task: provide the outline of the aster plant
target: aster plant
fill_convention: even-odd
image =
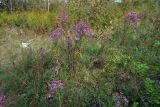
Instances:
[[[0,96],[0,107],[4,107],[3,106],[6,100],[6,96],[5,95],[1,95],[3,96]]]
[[[139,15],[135,12],[131,11],[132,12],[129,12],[125,18],[125,22],[128,26],[129,25],[130,28],[134,31],[135,31],[137,26],[141,19]]]
[[[69,17],[66,12],[63,11],[59,17],[58,18],[58,25],[61,25],[54,30],[53,31],[50,36],[51,40],[53,41],[53,45],[56,44],[58,44],[59,40],[62,42],[58,45],[53,46],[57,48],[57,51],[55,52],[61,51],[66,53],[62,53],[64,54],[60,56],[61,58],[64,57],[66,58],[68,62],[67,63],[67,70],[70,71],[75,71],[76,66],[79,66],[81,62],[80,54],[81,54],[80,48],[81,46],[81,42],[83,38],[92,38],[92,35],[90,30],[86,22],[82,20],[81,20],[77,23],[73,25],[72,30],[68,29],[65,25]],[[48,82],[48,97],[49,99],[54,97],[56,93],[56,89],[57,90],[63,86],[63,84],[61,80],[56,80],[52,79],[54,80],[50,82]],[[57,64],[58,65],[51,70],[53,71],[55,76],[58,76],[59,71],[61,71],[62,67],[64,66],[60,64],[63,62],[58,60]],[[41,48],[40,51],[40,55],[43,56],[44,56],[45,52],[45,50]],[[56,47],[58,46],[62,47],[60,48]]]
[[[63,86],[63,84],[61,80],[53,80],[55,81],[51,81],[48,85],[49,91],[48,98],[50,98],[54,97],[55,94],[57,90]]]
[[[80,21],[76,24],[74,26],[74,30],[73,31],[75,34],[75,38],[73,38],[77,41],[79,41],[82,36],[84,36],[91,37],[91,35],[92,37],[91,32],[87,24],[88,23],[82,20]]]
[[[51,40],[55,42],[57,42],[60,38],[65,32],[64,29],[60,28],[56,28],[55,31],[54,29],[50,36]]]
[[[92,35],[90,30],[86,21],[82,20],[78,21],[77,23],[73,25],[73,29],[71,30],[66,28],[70,28],[63,25],[67,24],[66,23],[70,18],[68,14],[66,13],[68,12],[63,11],[62,12],[58,18],[58,23],[60,26],[54,30],[53,31],[50,36],[51,40],[56,43],[61,39],[64,43],[65,45],[66,43],[66,49],[64,49],[64,46],[61,47],[61,51],[62,49],[67,50],[65,51],[67,56],[68,62],[69,66],[68,64],[69,71],[74,71],[75,65],[80,65],[80,51],[81,41],[83,37],[90,38],[92,38]]]
[[[60,16],[58,18],[58,23],[62,25],[64,25],[67,20],[69,19],[69,15],[66,13],[68,12],[62,11]]]

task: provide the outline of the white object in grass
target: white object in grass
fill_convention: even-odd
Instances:
[[[22,42],[20,46],[20,47],[25,48],[27,48],[30,43],[26,43]]]
[[[29,45],[34,39],[30,39],[29,42],[22,42],[20,45],[21,48],[27,48]]]

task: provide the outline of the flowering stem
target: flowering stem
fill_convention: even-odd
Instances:
[[[68,45],[67,49],[68,48],[67,54],[68,60],[68,68],[70,72],[71,70],[72,63],[71,60],[71,51],[72,51]]]
[[[58,97],[59,101],[59,107],[62,107],[61,99],[60,94],[60,92]]]
[[[123,44],[125,41],[126,33],[125,20],[124,18],[123,25],[123,36],[121,44]],[[125,5],[123,9],[122,7],[122,11],[124,17],[126,12],[126,7]]]

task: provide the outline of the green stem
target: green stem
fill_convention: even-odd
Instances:
[[[59,107],[62,107],[62,101],[61,103],[60,92],[58,97],[59,101]]]

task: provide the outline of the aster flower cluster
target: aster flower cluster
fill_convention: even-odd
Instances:
[[[124,105],[128,105],[129,101],[125,95],[123,98],[123,101]]]
[[[55,94],[56,90],[62,87],[63,85],[62,81],[60,80],[54,80],[56,81],[52,81],[52,82],[48,84],[49,89],[49,93],[48,98],[52,98]]]
[[[65,32],[64,30],[60,28],[56,28],[51,34],[50,36],[53,41],[57,41]]]
[[[75,57],[72,57],[75,56],[76,50],[77,52],[77,57],[78,57],[76,62],[78,66],[79,64],[80,66],[80,57],[79,59],[80,48],[76,45],[74,43],[75,41],[79,41],[82,36],[86,36],[90,37],[92,36],[91,33],[90,29],[88,27],[86,22],[81,20],[82,21],[80,21],[76,24],[73,26],[73,29],[75,37],[74,40],[72,37],[68,36],[64,37],[65,41],[64,41],[67,46],[67,49],[70,51],[66,54],[68,55],[69,65],[69,70],[74,69],[74,64],[73,64],[75,61]],[[57,28],[51,33],[50,37],[52,41],[57,42],[63,34],[66,34],[67,36],[67,32],[65,32],[65,26],[63,26],[65,22],[69,19],[69,17],[65,12],[61,12],[63,13],[59,16],[58,21],[62,26],[59,27],[61,28]],[[62,81],[60,80],[56,80],[51,82],[48,84],[49,89],[49,93],[48,98],[52,98],[55,94],[56,90],[62,87],[63,85]],[[52,69],[57,75],[61,69],[61,66],[57,65],[56,67]],[[45,49],[42,49],[41,47],[40,52],[41,56],[45,55]]]
[[[129,12],[126,18],[125,19],[126,24],[127,23],[131,23],[140,21],[140,16],[135,12]]]
[[[128,98],[121,92],[120,93],[116,92],[117,93],[113,93],[112,96],[113,99],[116,103],[116,107],[127,106],[128,106],[129,102]]]
[[[88,27],[86,22],[81,20],[82,21],[80,21],[76,24],[74,26],[74,30],[72,31],[74,31],[76,35],[75,36],[75,40],[80,40],[81,36],[88,35],[86,36],[91,37],[91,33],[89,28]]]
[[[6,100],[6,96],[5,95],[1,95],[3,96],[0,96],[0,107],[3,107],[3,103],[4,104]]]
[[[85,35],[89,37],[93,37],[92,36],[90,29],[88,27],[86,22],[82,20],[80,21],[76,24],[73,26],[73,32],[75,33],[74,40],[79,41],[81,37]],[[64,29],[62,28],[56,28],[51,34],[51,36],[50,36],[53,41],[57,41],[61,36],[61,35],[65,33]],[[69,18],[69,17],[64,10],[58,18],[58,22],[63,25],[65,23]],[[68,40],[66,41],[69,46],[71,42],[70,41],[70,40]],[[65,26],[61,26],[63,27]]]
[[[129,12],[126,17],[125,19],[125,23],[129,25],[134,31],[136,27],[138,23],[138,21],[139,23],[141,19],[139,15],[135,12]]]
[[[64,24],[69,18],[69,17],[65,11],[64,10],[58,18],[58,22],[61,24]]]

